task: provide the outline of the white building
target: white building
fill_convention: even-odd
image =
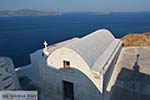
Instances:
[[[18,80],[18,76],[17,78],[13,63],[11,59],[6,57],[0,57],[0,91],[3,90],[16,90],[20,89],[20,85]]]
[[[86,36],[82,38],[75,38],[59,43],[46,47],[43,49],[39,50],[32,54],[31,55],[31,64],[25,67],[21,68],[19,68],[17,72],[20,78],[25,76],[29,78],[32,82],[32,83],[37,85],[41,90],[42,94],[45,98],[49,98],[51,100],[101,100],[103,99],[103,95],[105,91],[115,64],[122,47],[122,43],[119,39],[115,39],[111,32],[107,30],[103,29],[101,29]]]

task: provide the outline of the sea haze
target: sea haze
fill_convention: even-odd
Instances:
[[[104,28],[108,29],[113,32],[113,35],[118,38],[119,38],[129,33],[141,33],[150,31],[150,15],[149,11],[144,13],[113,13],[109,14],[91,13],[66,13],[60,16],[45,16],[39,17],[41,16],[31,17],[0,17],[0,56],[7,56],[12,58],[14,62],[16,67],[25,65],[30,63],[30,59],[29,57],[30,53],[32,53],[37,50],[44,47],[42,43],[46,40],[47,41],[49,45],[62,41],[75,37],[81,37],[86,35],[98,29]]]

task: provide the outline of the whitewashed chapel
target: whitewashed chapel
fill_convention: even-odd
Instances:
[[[35,53],[31,54],[31,64],[27,66],[21,67],[17,69],[17,73],[20,79],[25,77],[29,80],[28,84],[34,84],[40,89],[41,97],[46,98],[50,98],[50,100],[102,100],[104,92],[106,91],[106,88],[112,73],[114,67],[122,47],[122,43],[119,39],[115,39],[111,32],[107,30],[103,29],[94,32],[84,37],[80,38],[75,38],[62,42],[52,45],[47,47],[47,43],[45,41],[45,48],[37,51]]]

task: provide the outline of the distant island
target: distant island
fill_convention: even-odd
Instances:
[[[15,16],[49,16],[60,15],[63,13],[55,12],[49,12],[36,10],[28,9],[19,9],[21,10],[11,11],[0,11],[0,17],[4,17]]]

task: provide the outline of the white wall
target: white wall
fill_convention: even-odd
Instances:
[[[71,49],[67,48],[61,48],[56,50],[48,57],[47,61],[47,65],[56,69],[64,68],[63,67],[63,62],[64,60],[69,61],[70,61],[70,67],[74,68],[79,70],[87,76],[95,85],[99,90],[100,91],[101,91],[100,82],[100,80],[95,79],[93,74],[90,68],[81,56],[79,55]],[[97,73],[98,75],[100,74],[98,73]]]
[[[101,98],[101,94],[99,90],[95,85],[85,74],[78,70],[73,68],[67,69],[54,69],[50,67],[47,66],[43,67],[45,66],[39,68],[41,68],[40,70],[42,75],[41,78],[42,78],[41,82],[42,82],[41,86],[42,90],[46,96],[46,97],[51,99],[54,100],[63,100],[63,91],[62,82],[63,80],[68,81],[74,83],[74,100],[100,100]]]
[[[63,80],[69,81],[74,83],[74,96],[75,100],[92,100],[92,99],[96,100],[100,100],[101,98],[101,86],[100,82],[101,76],[97,73],[92,72],[87,65],[81,58],[81,57],[71,50],[66,50],[64,47],[63,49],[59,49],[57,50],[49,56],[46,64],[46,57],[41,55],[43,53],[38,51],[31,55],[32,66],[33,67],[29,69],[33,71],[33,73],[31,74],[26,75],[30,78],[32,77],[32,80],[38,83],[41,90],[44,94],[44,96],[53,100],[63,100],[62,79]],[[69,69],[64,69],[62,63],[63,65],[63,60],[69,60],[71,64],[71,68]]]

